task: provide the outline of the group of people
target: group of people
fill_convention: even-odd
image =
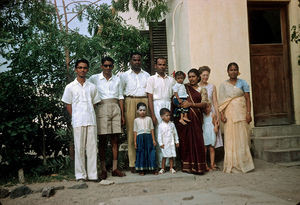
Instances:
[[[156,73],[151,76],[142,69],[142,57],[140,53],[136,52],[130,55],[130,69],[116,77],[112,72],[114,65],[114,60],[109,57],[102,58],[101,63],[102,72],[86,79],[86,75],[89,69],[89,62],[84,59],[78,60],[75,64],[76,79],[66,86],[62,99],[68,112],[72,118],[75,152],[75,174],[76,180],[84,180],[99,181],[107,178],[106,160],[105,156],[108,138],[112,147],[113,160],[112,167],[112,176],[122,177],[126,174],[118,169],[118,138],[122,131],[122,127],[126,126],[128,146],[129,167],[131,172],[143,175],[147,173],[162,174],[166,172],[166,165],[170,167],[169,172],[175,174],[174,160],[177,152],[180,158],[182,171],[195,174],[202,174],[210,170],[218,169],[215,163],[215,148],[223,145],[220,127],[220,121],[224,122],[224,172],[247,172],[253,170],[254,166],[249,147],[249,124],[251,120],[251,107],[248,84],[244,80],[237,78],[240,69],[236,63],[229,63],[227,70],[229,79],[222,83],[219,90],[219,105],[218,101],[216,87],[208,82],[210,72],[210,68],[206,66],[190,70],[187,74],[189,83],[183,84],[186,76],[184,72],[179,71],[174,74],[175,79],[167,75],[167,61],[164,57],[160,57],[155,60]],[[101,172],[98,175],[97,164],[97,153],[99,153]],[[206,161],[207,149],[210,154],[210,167]]]

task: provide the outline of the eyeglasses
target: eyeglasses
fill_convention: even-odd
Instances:
[[[112,68],[114,66],[112,64],[108,65],[103,64],[103,65],[101,66],[106,67]]]
[[[75,68],[79,69],[88,69],[88,67],[84,67],[79,66]]]

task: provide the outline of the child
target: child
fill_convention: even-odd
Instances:
[[[207,151],[207,147],[209,147],[210,153],[210,159],[211,163],[210,163],[212,171],[217,169],[217,167],[215,164],[215,152],[214,148],[216,140],[216,134],[218,133],[219,127],[217,121],[216,115],[212,112],[212,105],[209,103],[208,103],[204,113],[203,116],[203,126],[202,124],[204,142],[205,146],[205,154]],[[207,168],[208,170],[208,166],[206,164]]]
[[[100,97],[98,93],[97,89],[95,85],[86,80],[86,76],[89,67],[89,63],[86,59],[82,59],[75,62],[75,71],[77,75],[76,79],[72,82],[67,85],[65,89],[62,98],[62,102],[66,103],[66,107],[68,112],[72,118],[72,123],[74,136],[75,154],[75,176],[77,181],[91,180],[96,182],[98,181],[97,166],[97,139],[96,118],[94,108],[95,104],[100,103]],[[87,157],[87,160],[84,158]]]
[[[136,151],[136,157],[135,168],[138,172],[139,170],[139,175],[143,176],[145,173],[145,171],[152,171],[156,175],[157,173],[156,168],[157,168],[156,161],[156,153],[155,149],[156,143],[154,133],[154,128],[152,120],[149,116],[146,116],[147,110],[146,104],[140,101],[137,105],[137,112],[139,116],[139,117],[134,120],[134,129],[133,127],[134,135],[134,140]]]
[[[175,79],[177,82],[173,87],[174,96],[173,101],[173,102],[176,107],[174,111],[175,118],[179,114],[180,114],[180,118],[179,122],[184,125],[188,124],[184,121],[190,122],[190,121],[187,116],[189,109],[187,108],[181,108],[180,105],[183,102],[187,99],[188,95],[184,85],[183,82],[185,78],[185,74],[181,71],[177,71],[175,74]]]
[[[175,146],[179,148],[179,143],[177,131],[173,122],[170,122],[170,117],[171,111],[166,108],[162,108],[160,111],[160,115],[163,121],[159,124],[158,129],[158,139],[157,139],[162,152],[163,157],[162,160],[162,167],[160,171],[159,170],[159,174],[161,174],[165,173],[165,168],[166,158],[169,158],[170,170],[171,174],[175,174],[176,172],[173,168],[173,157],[176,157],[176,153]]]

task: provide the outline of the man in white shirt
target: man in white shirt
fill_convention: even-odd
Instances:
[[[118,155],[118,136],[123,132],[121,127],[125,122],[124,118],[123,105],[123,99],[122,89],[121,85],[120,78],[112,74],[112,72],[114,65],[114,60],[109,57],[104,57],[101,62],[102,73],[93,75],[89,78],[90,82],[96,85],[98,91],[100,96],[101,100],[100,104],[98,104],[96,109],[97,123],[97,128],[99,139],[99,153],[102,171],[100,177],[102,179],[107,179],[107,173],[105,161],[105,152],[107,145],[107,138],[109,136],[112,147],[113,159],[113,163],[112,176],[117,176],[122,177],[126,175],[117,169]]]
[[[137,105],[140,101],[148,105],[148,102],[146,90],[147,80],[150,76],[148,73],[141,69],[142,58],[141,53],[135,52],[131,54],[130,61],[131,68],[120,76],[121,81],[123,90],[123,94],[125,95],[125,112],[126,128],[127,134],[128,148],[129,166],[132,173],[135,173],[135,168],[136,152],[134,143],[133,126],[134,120],[137,116]]]
[[[89,66],[89,62],[84,59],[80,59],[75,64],[75,71],[77,74],[77,78],[72,82],[67,85],[65,89],[62,97],[62,101],[66,104],[66,108],[68,112],[72,118],[72,123],[74,136],[75,154],[75,174],[76,180],[84,180],[88,179],[90,180],[97,181],[98,179],[97,168],[97,139],[96,118],[94,109],[94,105],[100,101],[100,97],[98,93],[95,85],[87,81],[86,80],[86,75],[88,71]],[[85,168],[85,153],[87,157],[87,168]]]
[[[158,124],[162,121],[160,115],[160,111],[162,108],[166,108],[170,110],[171,106],[171,98],[173,93],[172,90],[172,86],[175,84],[175,80],[171,77],[166,75],[166,71],[167,67],[166,62],[166,58],[162,57],[158,57],[155,62],[155,65],[156,73],[148,78],[146,89],[146,91],[148,95],[148,102],[152,120],[155,126],[156,138],[157,136],[157,128]],[[161,166],[162,153],[158,145],[157,147],[157,151],[158,165]]]

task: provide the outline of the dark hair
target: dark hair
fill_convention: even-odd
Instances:
[[[180,71],[178,71],[176,72],[174,78],[175,76],[175,79],[180,76],[183,76],[185,79],[185,75],[186,76],[184,72]]]
[[[188,74],[192,73],[196,74],[197,77],[200,77],[199,71],[195,68],[193,68],[189,70],[188,73]]]
[[[130,54],[130,58],[131,60],[133,56],[136,55],[140,55],[138,56],[142,57],[142,54],[136,51],[135,51]]]
[[[231,66],[235,66],[239,71],[239,67],[237,63],[233,62],[229,63],[227,67],[227,72]]]
[[[167,113],[171,113],[169,109],[165,108],[162,108],[160,111],[160,116],[162,116]]]
[[[205,71],[209,72],[210,74],[211,70],[208,66],[201,66],[201,68],[200,66],[198,70],[200,75]]]
[[[162,56],[160,56],[156,58],[155,61],[155,63],[156,65],[159,59],[164,60],[168,61],[166,60],[168,59]]]
[[[105,58],[104,56],[101,60],[101,64],[103,65],[105,61],[108,61],[112,63],[113,65],[114,63],[114,61],[111,57],[107,56]]]
[[[188,71],[188,76],[190,73],[194,73],[199,79],[198,83],[199,82],[201,81],[201,79],[200,74],[198,70],[199,69],[193,68],[192,69]]]
[[[137,105],[137,110],[138,110],[140,106],[145,106],[147,108],[146,104],[142,102],[139,102]]]
[[[84,59],[80,59],[75,62],[75,67],[76,69],[79,63],[83,63],[87,64],[87,67],[89,67],[89,63],[88,60]]]

